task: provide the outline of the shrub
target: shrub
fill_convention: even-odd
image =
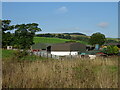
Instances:
[[[22,51],[18,50],[15,52],[14,53],[14,58],[19,59],[20,59],[28,55],[28,52],[25,50]]]
[[[107,54],[107,48],[103,48],[102,51],[103,53]]]
[[[116,46],[111,45],[107,47],[107,54],[118,54],[119,52],[119,48]]]
[[[114,54],[118,54],[119,52],[119,48],[116,46],[113,47],[114,53]]]

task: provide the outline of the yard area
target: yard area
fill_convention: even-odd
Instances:
[[[19,60],[14,60],[11,58],[3,58],[2,64],[3,66],[3,78],[2,87],[5,88],[7,87],[12,88],[117,88],[118,86],[118,57],[100,58],[98,58],[94,60],[85,59],[85,58],[70,60],[61,60],[49,59],[45,58],[43,59],[39,57],[35,58],[32,58],[35,60],[30,60],[29,61],[30,57],[25,60],[17,61]]]

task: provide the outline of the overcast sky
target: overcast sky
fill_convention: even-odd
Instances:
[[[100,32],[104,34],[108,37],[114,37],[114,38],[118,37],[118,3],[116,2],[3,2],[2,5],[2,19],[8,19],[12,21],[11,25],[12,24],[33,23],[38,23],[40,28],[43,30],[39,33],[55,33],[62,32],[60,33],[67,32],[76,32],[83,33],[87,35],[90,35],[96,32]]]

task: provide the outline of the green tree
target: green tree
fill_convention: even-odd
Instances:
[[[99,44],[100,45],[104,44],[104,43],[106,40],[105,35],[100,33],[94,33],[94,35],[93,33],[91,37],[90,35],[89,43],[92,45]]]
[[[13,30],[14,28],[14,26],[9,24],[12,22],[9,20],[1,20],[2,22],[1,29],[2,27],[2,47],[4,47],[4,48],[9,45],[12,45],[13,40],[13,36],[10,32],[10,30]]]
[[[15,39],[14,43],[15,41],[15,46],[16,46],[21,49],[26,49],[30,48],[31,45],[34,44],[33,39],[35,35],[35,32],[42,31],[40,30],[42,29],[38,28],[38,24],[37,23],[34,23],[30,24],[24,24],[16,25],[15,27],[16,31],[15,32],[15,37],[14,35]]]

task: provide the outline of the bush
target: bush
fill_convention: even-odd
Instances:
[[[103,48],[102,51],[103,53],[107,54],[107,48]]]
[[[25,50],[22,51],[18,50],[15,52],[14,53],[14,58],[19,59],[20,59],[28,55],[28,52]]]
[[[116,46],[113,47],[114,54],[118,54],[119,52],[119,48]]]
[[[118,54],[119,52],[119,48],[117,46],[111,45],[107,47],[107,54]]]

